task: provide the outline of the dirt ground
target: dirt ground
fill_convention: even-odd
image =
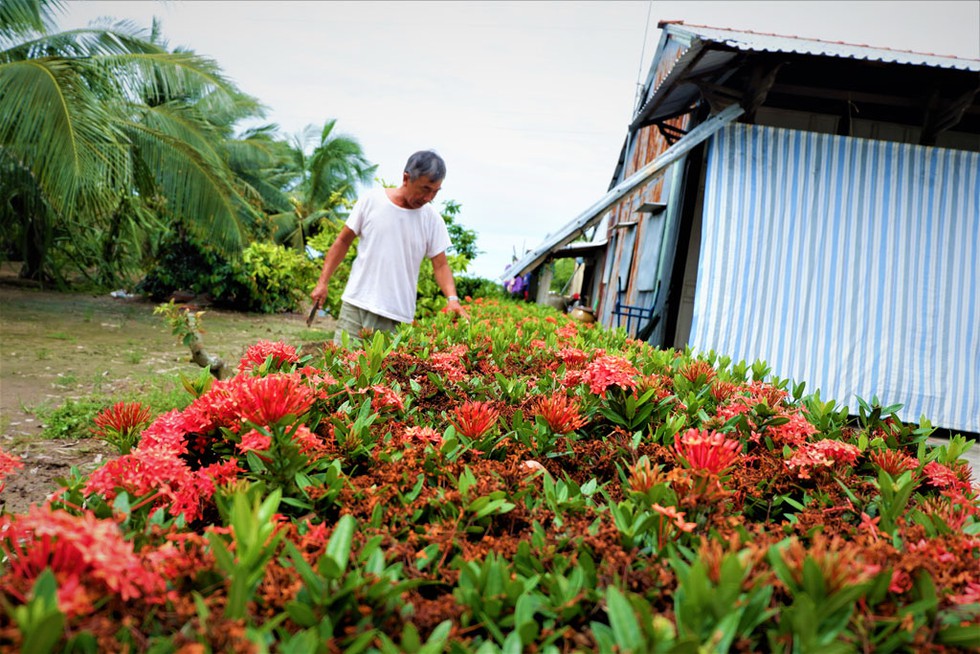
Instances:
[[[163,385],[177,386],[178,372],[194,378],[203,370],[191,361],[189,350],[179,343],[162,317],[152,313],[158,304],[145,299],[61,293],[22,287],[0,276],[0,449],[21,456],[24,467],[10,474],[0,498],[0,511],[22,513],[58,488],[56,479],[68,476],[73,465],[86,474],[117,454],[114,448],[94,438],[42,439],[43,416],[67,402],[158,389]],[[251,315],[200,307],[206,312],[202,318],[204,349],[234,364],[248,346],[261,339],[280,340],[296,346],[329,338],[336,323],[330,318],[319,318],[310,329],[305,326],[305,314]]]

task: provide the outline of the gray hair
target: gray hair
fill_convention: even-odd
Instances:
[[[413,181],[422,176],[426,177],[433,182],[438,182],[444,179],[446,175],[446,166],[444,160],[432,150],[425,150],[416,152],[410,156],[405,166],[404,172],[408,174],[409,179]]]

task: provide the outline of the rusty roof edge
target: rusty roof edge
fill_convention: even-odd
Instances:
[[[499,279],[504,280],[521,275],[536,267],[545,260],[550,252],[572,241],[579,232],[589,227],[601,218],[604,212],[633,189],[662,172],[696,146],[733,121],[744,113],[743,107],[733,104],[717,114],[713,115],[697,126],[653,160],[604,194],[601,198],[554,234],[550,236],[536,249],[510,265]]]
[[[974,71],[980,71],[980,59],[969,58],[850,43],[806,37],[688,24],[678,21],[662,21],[657,25],[667,33],[688,39],[699,39],[703,41],[723,44],[740,50],[792,52],[803,54],[853,59]],[[785,41],[787,45],[780,45],[778,41]]]
[[[658,87],[649,91],[647,95],[647,99],[643,106],[636,112],[629,128],[629,132],[638,129],[643,120],[654,111],[664,96],[658,92],[664,88],[668,88],[676,83],[699,58],[704,49],[705,42],[695,38],[688,46],[687,50],[675,61],[670,71],[663,79]]]

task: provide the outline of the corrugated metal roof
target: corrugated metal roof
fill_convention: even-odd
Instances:
[[[806,38],[685,24],[681,22],[661,22],[659,26],[669,34],[677,34],[690,38],[724,44],[741,51],[762,52],[781,52],[855,59],[973,71],[980,72],[980,60],[907,51]]]
[[[649,90],[644,104],[636,113],[629,129],[634,130],[655,120],[680,114],[700,97],[700,89],[689,79],[700,79],[727,66],[737,54],[715,48],[723,46],[742,52],[792,53],[813,56],[820,56],[980,72],[980,60],[920,53],[813,39],[705,26],[689,25],[679,22],[662,22],[658,25],[665,33],[665,37],[686,45],[686,49],[673,63],[654,89]]]

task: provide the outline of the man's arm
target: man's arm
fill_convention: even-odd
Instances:
[[[447,298],[447,303],[446,310],[457,314],[465,318],[469,318],[466,312],[459,302],[451,269],[444,251],[431,258],[435,280],[444,294]]]
[[[343,260],[356,237],[355,233],[345,224],[325,256],[322,270],[317,283],[310,295],[316,307],[322,306],[327,299],[329,279]]]

